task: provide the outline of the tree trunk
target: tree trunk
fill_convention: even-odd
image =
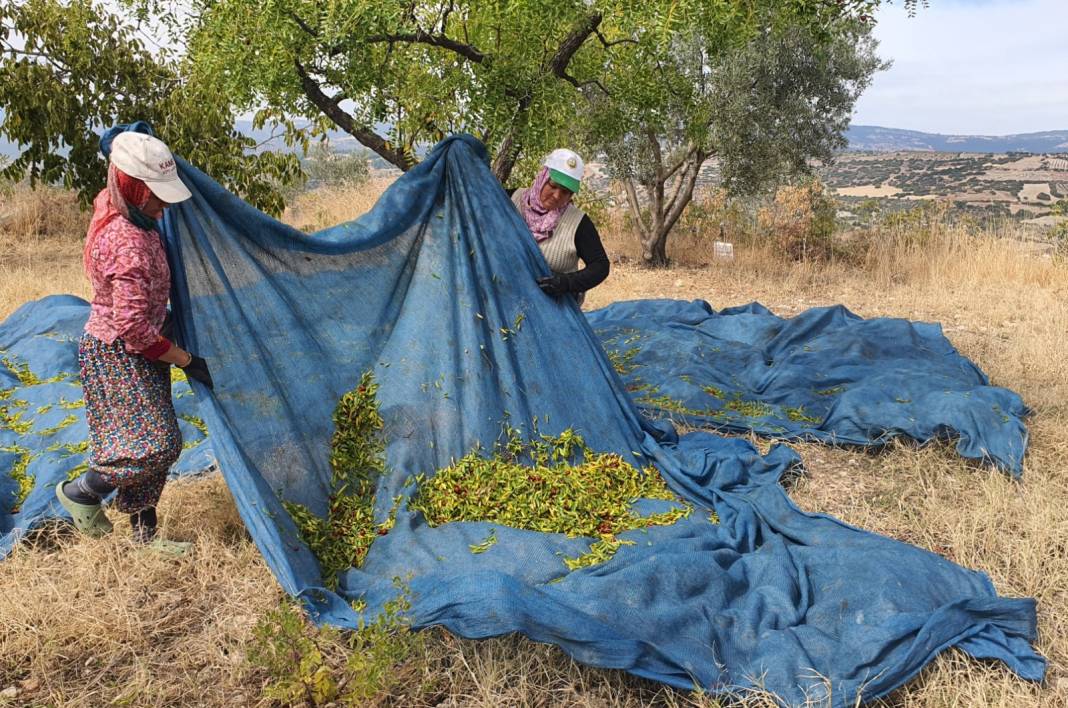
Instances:
[[[667,268],[670,264],[666,254],[667,232],[664,231],[660,233],[652,235],[650,239],[642,238],[643,254],[643,264],[652,268]]]
[[[319,84],[308,72],[299,60],[294,59],[294,67],[301,81],[303,91],[306,97],[341,129],[353,136],[360,143],[405,173],[416,164],[415,159],[409,154],[397,148],[367,127],[357,124],[353,117],[340,108],[338,100],[327,95]]]
[[[517,146],[515,146],[513,137],[515,132],[514,126],[513,129],[505,139],[492,163],[491,168],[494,174],[502,185],[507,185],[515,165],[519,150]]]
[[[648,200],[648,217],[644,218],[634,181],[629,178],[623,180],[629,209],[637,227],[639,241],[642,248],[642,261],[644,265],[656,268],[666,267],[670,264],[666,252],[668,236],[691,201],[702,164],[709,155],[696,146],[691,147],[683,158],[668,170],[664,169],[659,142],[654,134],[648,133],[655,164],[655,176],[652,182],[642,186]],[[670,199],[666,198],[667,186],[670,181],[675,182]]]

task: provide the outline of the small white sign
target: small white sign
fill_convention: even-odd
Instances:
[[[733,244],[728,242],[714,241],[714,257],[718,260],[725,260],[732,261],[734,258],[734,253]]]

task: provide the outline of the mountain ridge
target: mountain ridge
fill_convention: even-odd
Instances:
[[[891,152],[906,151],[964,153],[1010,153],[1023,152],[1035,154],[1068,153],[1068,129],[995,136],[929,133],[921,131],[855,124],[846,129],[848,144],[845,152]],[[329,135],[335,150],[345,152],[364,149],[351,136],[340,131],[331,131]],[[239,120],[234,126],[241,132],[262,142],[271,137],[267,129],[253,130],[251,121]],[[17,146],[0,136],[0,156],[15,157],[20,152]],[[279,138],[264,148],[290,151]],[[388,126],[375,126],[382,130]],[[4,116],[0,110],[0,121]]]
[[[846,136],[849,142],[848,151],[893,152],[897,151],[1002,153],[1019,152],[1042,154],[1068,152],[1068,130],[1057,130],[996,136],[929,133],[921,131],[853,124],[847,129]]]

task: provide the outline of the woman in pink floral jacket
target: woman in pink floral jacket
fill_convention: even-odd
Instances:
[[[73,481],[58,485],[55,493],[80,530],[94,537],[110,532],[112,527],[100,503],[116,489],[115,509],[129,515],[135,541],[174,554],[186,553],[190,545],[156,537],[156,506],[170,468],[181,452],[182,440],[171,398],[170,365],[180,366],[188,376],[209,386],[213,385],[204,360],[182,349],[162,335],[170,287],[170,272],[156,222],[169,205],[190,198],[190,192],[179,179],[173,157],[165,144],[150,135],[125,131],[112,141],[107,187],[94,199],[94,211],[85,243],[84,267],[93,289],[91,312],[79,347],[79,359],[90,438],[90,462],[88,471]]]

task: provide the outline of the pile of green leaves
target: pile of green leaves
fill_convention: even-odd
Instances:
[[[423,513],[431,527],[455,521],[485,521],[535,531],[597,538],[588,554],[564,560],[570,570],[607,561],[621,545],[630,544],[617,536],[626,531],[660,525],[670,525],[690,514],[692,507],[674,496],[654,466],[639,470],[616,453],[601,453],[588,450],[583,439],[569,428],[556,437],[542,436],[532,441],[523,441],[513,429],[488,457],[477,449],[428,479],[417,478],[419,490],[410,507]],[[681,506],[663,513],[642,517],[634,512],[634,503],[643,498],[677,501]]]
[[[385,469],[384,455],[385,447],[380,435],[384,424],[378,410],[377,393],[378,387],[372,371],[368,371],[362,376],[358,386],[341,397],[333,415],[335,431],[331,444],[330,464],[332,468],[331,490],[327,517],[322,519],[300,504],[284,502],[304,541],[320,562],[324,581],[331,588],[336,586],[338,572],[361,565],[373,541],[392,529],[394,514],[381,524],[374,524],[374,495],[377,481]]]
[[[634,543],[617,537],[626,531],[674,523],[692,513],[692,507],[674,495],[654,467],[639,470],[618,454],[589,451],[583,438],[570,428],[556,436],[541,435],[526,441],[517,430],[508,428],[488,457],[480,447],[429,478],[421,474],[413,480],[419,487],[410,507],[423,513],[431,527],[455,521],[483,521],[529,530],[596,538],[588,553],[563,561],[571,570],[607,561],[620,546]],[[391,530],[401,497],[395,498],[393,508],[384,522],[374,523],[375,488],[385,469],[382,427],[377,398],[378,385],[371,372],[366,372],[355,389],[341,397],[334,414],[335,433],[331,443],[332,486],[326,519],[317,516],[301,504],[283,502],[305,542],[319,561],[327,587],[336,586],[338,572],[361,565],[374,541]],[[640,498],[675,501],[678,506],[658,514],[639,516],[633,506]],[[473,553],[482,553],[497,541],[494,533],[488,540],[471,548]]]

